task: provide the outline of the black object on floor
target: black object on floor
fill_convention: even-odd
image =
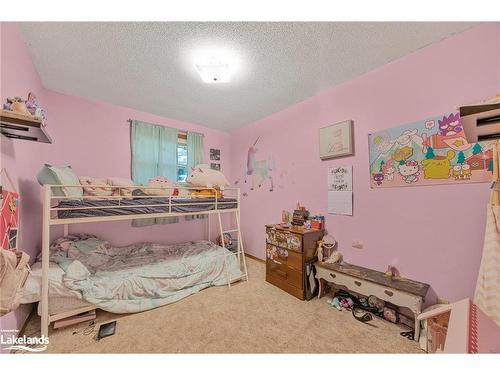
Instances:
[[[110,336],[114,334],[115,332],[116,325],[116,321],[112,321],[112,322],[107,323],[100,326],[97,337],[98,341],[99,340],[102,338]]]
[[[356,320],[360,321],[364,323],[365,323],[372,320],[373,318],[371,314],[358,307],[354,307],[353,309],[352,307],[352,314]],[[363,315],[359,316],[360,311]]]
[[[414,332],[413,330],[411,331],[401,332],[400,335],[404,337],[405,337],[410,340],[414,340]]]

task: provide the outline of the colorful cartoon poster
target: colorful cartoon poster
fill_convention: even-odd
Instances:
[[[17,249],[19,220],[19,195],[16,193],[3,190],[1,192],[1,206],[0,211],[1,215],[0,224],[0,245],[3,249],[15,251]]]
[[[491,180],[493,168],[493,141],[488,141],[471,144],[467,143],[458,112],[436,117],[369,134],[370,182],[371,188],[376,188],[461,183],[476,182],[486,182]]]

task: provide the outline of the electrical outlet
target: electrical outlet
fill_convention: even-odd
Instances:
[[[352,246],[353,248],[362,249],[364,248],[363,242],[360,240],[355,240],[352,242]]]

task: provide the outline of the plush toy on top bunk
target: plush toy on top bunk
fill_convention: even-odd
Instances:
[[[230,186],[228,181],[222,172],[212,169],[206,164],[200,164],[193,168],[189,176],[187,177],[186,182],[192,187],[201,188],[191,193],[194,196],[205,197],[214,195],[213,189],[217,189],[217,196],[220,198],[225,187]]]
[[[165,177],[161,176],[157,176],[148,180],[148,184],[140,189],[143,193],[147,195],[158,196],[167,196],[171,195],[175,196],[179,194],[178,189],[174,184]]]

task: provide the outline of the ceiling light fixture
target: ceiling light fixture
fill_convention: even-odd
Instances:
[[[197,70],[200,75],[203,82],[208,83],[225,83],[229,82],[231,77],[230,66],[226,63],[214,57],[212,57],[209,61],[205,63],[195,64]]]

